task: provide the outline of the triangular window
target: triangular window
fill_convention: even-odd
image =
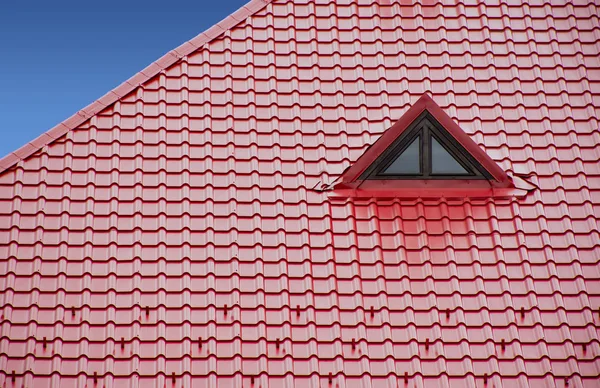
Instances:
[[[399,138],[382,153],[376,161],[363,172],[360,179],[489,179],[490,175],[439,123],[432,115],[425,110],[407,129]]]
[[[388,129],[350,166],[341,175],[334,186],[334,196],[340,196],[386,198],[410,198],[471,197],[475,198],[512,196],[516,189],[513,178],[508,176],[506,172],[425,93]]]

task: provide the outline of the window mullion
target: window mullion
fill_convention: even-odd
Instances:
[[[423,127],[422,134],[422,148],[421,153],[423,170],[422,172],[424,177],[427,178],[430,176],[431,166],[431,157],[430,153],[431,145],[429,129],[429,123],[425,123]]]

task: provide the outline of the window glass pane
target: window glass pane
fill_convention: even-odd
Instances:
[[[381,173],[385,175],[396,175],[419,174],[421,173],[420,162],[420,146],[419,137],[416,137],[411,143],[394,161],[389,167]]]
[[[465,175],[470,174],[465,169],[433,136],[431,138],[432,168],[431,174],[442,174]]]

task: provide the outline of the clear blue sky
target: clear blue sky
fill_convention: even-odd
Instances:
[[[0,157],[14,151],[86,106],[130,77],[164,54],[212,26],[245,4],[247,0],[196,1],[188,0],[163,1],[151,0],[92,1],[54,0],[0,0],[0,136]]]

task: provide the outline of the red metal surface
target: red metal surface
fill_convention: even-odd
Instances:
[[[600,370],[600,237],[598,221],[600,210],[600,57],[599,8],[593,3],[442,5],[438,3],[293,3],[278,0],[270,4],[253,2],[248,10],[206,36],[178,62],[167,57],[120,89],[87,119],[76,118],[49,132],[47,137],[1,161],[6,170],[0,175],[0,385],[8,387],[180,387],[185,386],[408,387],[597,387]],[[537,188],[523,198],[474,200],[331,199],[318,188],[332,183],[425,92],[505,171],[527,177]]]

